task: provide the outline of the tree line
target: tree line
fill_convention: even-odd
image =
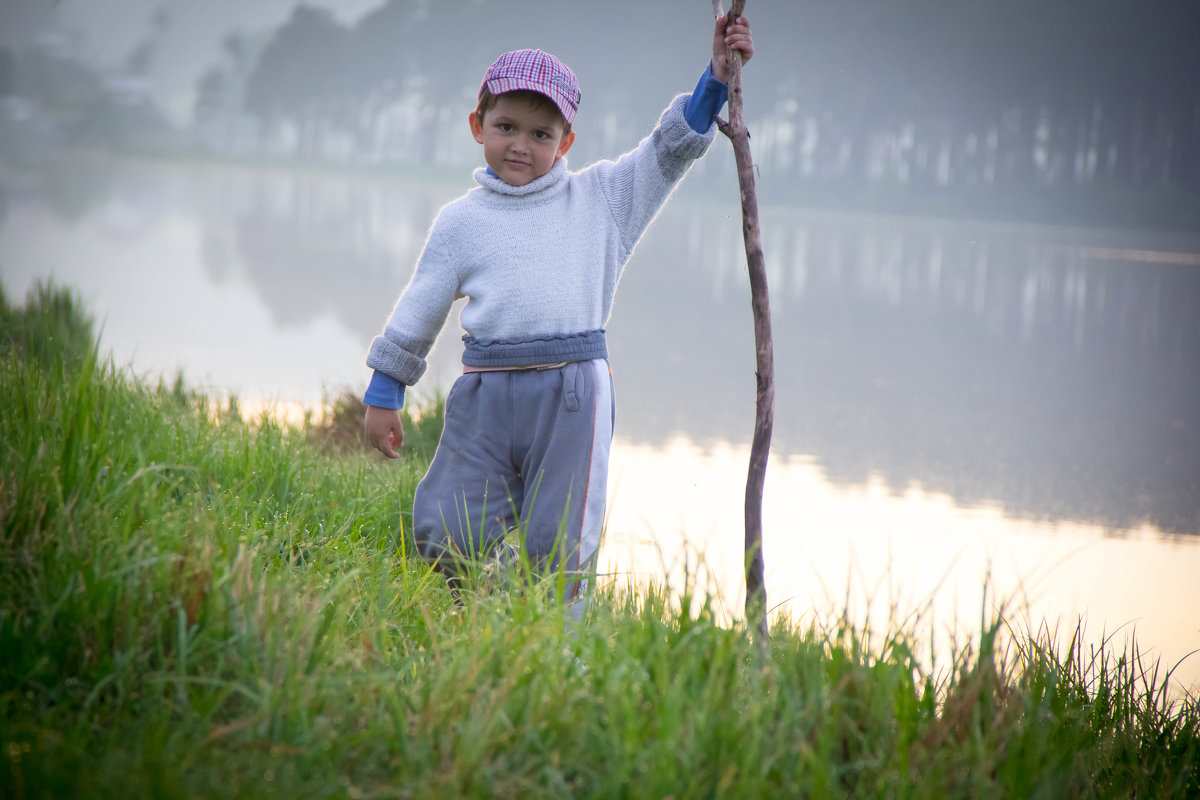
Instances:
[[[1074,0],[969,0],[952,4],[923,0],[838,3],[800,0],[752,8],[763,67],[749,77],[757,83],[758,156],[774,168],[815,178],[906,184],[1074,184],[1169,185],[1200,191],[1200,51],[1193,39],[1200,27],[1200,4],[1184,0],[1078,2]],[[236,93],[241,109],[257,120],[266,140],[305,156],[337,151],[423,161],[437,160],[445,115],[455,124],[477,88],[481,69],[501,50],[524,45],[556,50],[577,69],[585,88],[585,104],[609,126],[596,145],[627,145],[673,92],[686,90],[674,65],[692,65],[703,52],[694,38],[671,34],[705,13],[701,2],[616,0],[602,4],[553,0],[390,0],[354,25],[342,25],[326,10],[302,5],[250,55],[237,43],[227,49],[229,58],[202,78],[197,109],[201,118],[215,114]]]
[[[938,211],[961,205],[1000,213],[1051,214],[1066,206],[1116,221],[1200,224],[1200,46],[1200,3],[1195,0],[961,0],[952,4],[930,0],[792,0],[749,5],[760,53],[747,78],[747,113],[766,200]],[[302,3],[273,31],[230,31],[213,65],[198,79],[191,141],[222,153],[404,166],[474,164],[479,159],[463,125],[484,67],[502,50],[534,46],[556,53],[575,68],[585,93],[573,163],[615,155],[637,142],[672,95],[690,89],[706,55],[708,0],[388,0],[355,22],[345,24],[327,10]],[[47,61],[0,37],[0,95],[37,91],[72,64]],[[130,138],[150,123],[137,116],[133,121],[100,125]],[[163,32],[159,23],[130,59],[132,73]],[[696,171],[728,178],[732,162],[709,158]],[[73,119],[81,117],[76,93],[57,103]],[[4,6],[9,20],[25,5],[8,1]]]

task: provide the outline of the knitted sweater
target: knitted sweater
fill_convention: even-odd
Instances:
[[[390,315],[382,334],[372,341],[367,365],[405,385],[415,384],[426,368],[425,358],[457,297],[469,298],[459,318],[466,333],[464,363],[477,366],[512,366],[607,357],[602,330],[609,317],[620,274],[638,241],[694,160],[704,154],[714,138],[715,125],[702,134],[693,130],[683,115],[689,95],[680,95],[667,107],[654,131],[633,150],[614,161],[601,161],[573,174],[561,158],[548,173],[524,186],[510,186],[482,167],[473,174],[479,186],[439,210],[413,275]]]

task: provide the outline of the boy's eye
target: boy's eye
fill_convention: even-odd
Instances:
[[[511,132],[513,129],[513,125],[506,123],[499,123],[498,128],[503,132]]]
[[[549,132],[539,130],[534,133],[535,138],[542,140],[549,138]]]

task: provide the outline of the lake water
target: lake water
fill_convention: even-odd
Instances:
[[[768,603],[795,618],[850,616],[878,628],[915,614],[936,638],[964,637],[1002,600],[1018,620],[1073,632],[1081,615],[1093,643],[1110,634],[1119,645],[1133,632],[1143,652],[1171,667],[1200,642],[1200,236],[846,216],[764,207],[763,236],[772,293],[777,379],[775,430],[764,503]],[[18,303],[36,280],[49,278],[77,289],[102,326],[102,345],[140,375],[184,373],[192,385],[237,393],[243,409],[272,405],[285,412],[320,401],[324,392],[365,386],[364,352],[405,284],[435,209],[470,186],[468,175],[456,183],[86,159],[65,164],[42,181],[9,179],[0,185],[0,273],[5,291]],[[735,186],[720,201],[681,191],[656,222],[627,269],[608,330],[619,404],[602,568],[619,579],[687,581],[713,593],[731,617],[741,610],[742,497],[754,411],[753,339]],[[459,371],[457,308],[434,351],[417,397],[446,389]],[[1200,654],[1179,666],[1179,686],[1200,686]]]

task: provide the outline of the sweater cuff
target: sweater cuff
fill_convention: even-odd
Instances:
[[[684,116],[690,127],[698,133],[704,133],[708,131],[717,115],[728,99],[728,87],[713,76],[710,63],[701,76],[684,109]]]
[[[424,372],[427,365],[425,359],[393,341],[386,336],[377,336],[373,341],[366,360],[367,366],[387,374],[398,382],[408,385],[414,385]],[[428,352],[427,344],[422,352]]]
[[[375,370],[363,398],[363,404],[384,408],[397,410],[403,407],[405,390],[405,385],[385,373]]]

